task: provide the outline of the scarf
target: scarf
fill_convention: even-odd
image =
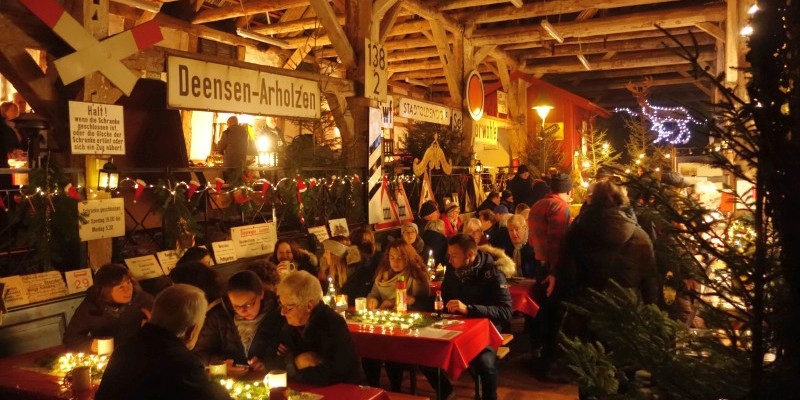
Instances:
[[[461,281],[465,281],[471,277],[477,277],[481,264],[477,258],[481,256],[476,256],[476,260],[474,260],[472,264],[463,268],[459,269],[454,269],[454,273],[457,279]]]
[[[512,258],[515,265],[516,271],[516,275],[521,276],[523,275],[522,272],[521,248],[524,246],[524,243],[519,244],[515,244],[514,247],[513,256]]]
[[[259,326],[267,313],[263,312],[252,320],[247,320],[239,316],[238,314],[234,316],[234,322],[235,324],[245,351],[245,355],[248,356],[250,347],[251,346]]]

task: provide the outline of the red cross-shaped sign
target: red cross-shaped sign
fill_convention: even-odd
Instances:
[[[44,22],[59,36],[75,49],[74,53],[56,60],[54,63],[64,84],[69,84],[98,70],[127,95],[131,93],[138,79],[121,61],[121,60],[163,40],[159,25],[153,20],[98,42],[80,23],[73,18],[54,0],[20,0],[20,2]]]

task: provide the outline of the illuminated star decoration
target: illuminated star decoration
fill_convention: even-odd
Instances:
[[[642,116],[651,122],[651,129],[657,133],[654,143],[686,144],[690,139],[691,135],[688,125],[689,123],[698,124],[700,123],[692,117],[686,108],[682,107],[663,107],[651,105],[648,100],[645,100],[645,106],[641,108],[641,113],[638,113],[628,108],[615,108],[614,112],[624,112],[634,116]]]

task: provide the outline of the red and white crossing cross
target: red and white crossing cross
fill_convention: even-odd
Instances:
[[[78,21],[73,18],[55,0],[20,0],[21,3],[38,17],[60,37],[76,50],[74,53],[56,60],[54,64],[64,84],[69,84],[98,70],[127,95],[131,93],[138,79],[121,61],[121,60],[164,39],[157,21],[152,20],[98,42]]]

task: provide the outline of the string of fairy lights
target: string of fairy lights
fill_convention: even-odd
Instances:
[[[656,132],[657,136],[654,140],[655,143],[686,144],[691,138],[691,133],[689,128],[689,124],[695,124],[699,126],[700,122],[693,118],[686,108],[681,106],[675,107],[665,107],[652,105],[649,101],[645,99],[645,105],[641,107],[641,112],[637,112],[629,108],[615,108],[613,112],[623,112],[636,117],[642,116],[651,122],[651,129]]]

